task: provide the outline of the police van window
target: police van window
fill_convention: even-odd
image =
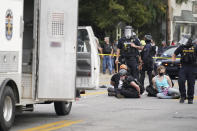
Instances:
[[[77,52],[90,52],[91,48],[90,47],[90,41],[87,30],[83,29],[78,29],[78,37],[77,41],[78,39],[77,44]]]

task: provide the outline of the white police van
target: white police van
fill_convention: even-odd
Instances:
[[[78,33],[77,56],[77,71],[76,88],[82,91],[90,89],[97,89],[99,85],[99,81],[100,63],[100,58],[98,52],[98,44],[99,44],[96,37],[95,36],[91,26],[79,26],[78,29]]]
[[[33,104],[45,104],[54,103],[55,110],[57,115],[68,115],[71,109],[72,103],[75,99],[76,66],[76,53],[78,13],[78,0],[1,0],[0,3],[0,131],[7,131],[12,125],[14,121],[16,110],[33,110]]]

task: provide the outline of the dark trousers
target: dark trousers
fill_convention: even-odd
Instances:
[[[117,95],[119,92],[120,94],[120,89],[117,89],[115,86],[114,88],[110,87],[107,89],[108,93],[115,93]]]
[[[180,69],[179,74],[178,85],[179,83],[179,90],[181,94],[182,99],[183,98],[186,98],[186,90],[185,83],[187,79],[187,86],[188,88],[187,93],[188,99],[193,99],[194,95],[194,91],[195,79],[195,75],[194,73],[195,67],[190,65],[185,65],[187,66],[184,66]]]
[[[139,80],[139,75],[138,64],[137,60],[126,60],[126,65],[128,66],[130,75],[131,75],[138,80]]]
[[[80,98],[81,96],[80,97],[80,92],[77,88],[76,93],[76,97]]]
[[[139,98],[139,96],[138,91],[130,88],[131,89],[127,88],[123,88],[119,90],[118,88],[118,92],[126,98]]]
[[[149,85],[152,86],[152,74],[153,68],[151,67],[149,67],[145,65],[143,65],[142,70],[140,72],[140,81],[142,86],[144,86],[145,74],[146,70],[147,72],[147,73],[149,80]]]

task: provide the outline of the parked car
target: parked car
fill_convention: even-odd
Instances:
[[[157,67],[161,65],[165,66],[166,68],[166,74],[170,76],[172,79],[178,76],[178,73],[181,65],[180,62],[180,57],[182,56],[178,55],[176,61],[174,62],[173,63],[171,58],[178,46],[173,46],[169,48],[162,53],[160,57],[156,57],[154,60],[154,71],[156,72]]]
[[[170,76],[171,79],[173,79],[177,77],[178,77],[179,70],[181,66],[180,60],[181,56],[180,54],[177,56],[175,57],[177,58],[176,61],[173,62],[171,58],[178,46],[173,46],[167,49],[167,50],[163,52],[161,56],[159,57],[154,58],[154,72],[156,72],[157,67],[161,65],[165,66],[166,68],[166,74]],[[196,75],[196,79],[197,77],[197,69],[194,71]]]
[[[178,47],[176,46],[168,46],[163,49],[162,48],[162,52],[160,47],[157,47],[157,55],[158,57],[162,56],[163,52],[164,52],[169,49],[172,48]]]

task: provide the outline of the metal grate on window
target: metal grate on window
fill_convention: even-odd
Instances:
[[[49,26],[50,24],[49,30],[50,28],[50,33],[52,37],[63,37],[64,35],[64,25],[65,27],[64,22],[64,13],[60,12],[59,13],[55,12],[57,13],[51,13],[49,19],[50,17],[49,24],[50,22]]]

